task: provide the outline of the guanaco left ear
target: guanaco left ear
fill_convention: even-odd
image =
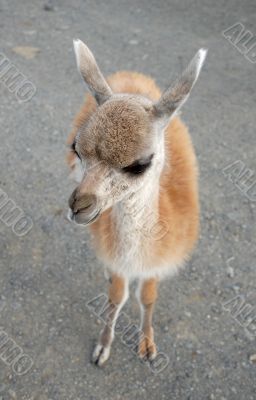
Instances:
[[[92,53],[88,47],[79,39],[73,40],[76,59],[78,69],[89,88],[96,100],[99,105],[103,104],[112,94],[112,92],[101,72]]]
[[[155,116],[163,126],[168,124],[170,118],[174,116],[186,101],[187,100],[194,85],[198,77],[206,57],[207,53],[207,49],[200,49],[196,54],[187,67],[183,72],[180,77],[175,83],[164,92],[160,99],[153,107],[153,111]]]

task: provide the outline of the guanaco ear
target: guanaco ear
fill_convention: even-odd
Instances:
[[[198,77],[206,57],[207,53],[207,49],[200,49],[196,54],[187,67],[173,85],[166,90],[163,94],[158,102],[153,106],[153,110],[154,114],[159,121],[164,125],[168,124],[170,118],[176,114],[177,112],[187,100],[192,89]]]
[[[75,39],[73,42],[77,65],[78,69],[89,88],[96,100],[99,105],[103,104],[112,94],[112,92],[109,86],[103,76],[90,49],[79,39]]]

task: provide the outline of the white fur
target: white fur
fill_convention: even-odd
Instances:
[[[134,194],[123,199],[112,207],[112,217],[115,221],[118,238],[117,249],[117,255],[114,262],[107,266],[110,271],[131,279],[139,278],[144,279],[155,277],[161,278],[163,276],[175,274],[178,268],[175,264],[171,267],[169,262],[159,268],[158,264],[153,269],[144,264],[142,250],[143,246],[146,251],[150,251],[150,244],[152,240],[150,236],[150,229],[154,224],[158,217],[158,209],[157,204],[159,196],[159,181],[165,158],[164,149],[164,136],[163,132],[157,132],[155,136],[157,139],[155,156],[153,160],[153,165],[143,186]]]
[[[94,362],[98,361],[98,365],[100,366],[107,361],[110,355],[111,345],[104,347],[100,344],[97,344],[94,350],[92,358],[93,362]]]
[[[198,78],[199,75],[202,67],[206,58],[208,50],[204,48],[201,48],[196,54],[194,58],[191,63],[191,65],[194,61],[196,64],[196,78],[194,84]]]
[[[144,313],[144,307],[141,301],[141,291],[143,280],[144,279],[140,279],[138,283],[138,285],[136,291],[136,295],[137,299],[140,309],[140,329],[141,331],[143,327]]]
[[[84,173],[84,169],[81,162],[77,156],[73,164],[73,168],[70,174],[70,178],[76,182],[77,183],[81,183]]]
[[[73,39],[73,44],[76,60],[77,66],[79,71],[80,65],[80,44],[82,43],[81,40],[77,39]]]

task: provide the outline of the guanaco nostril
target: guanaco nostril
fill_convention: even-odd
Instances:
[[[84,211],[89,209],[90,207],[95,205],[96,203],[96,196],[92,194],[79,194],[78,190],[76,189],[72,194],[69,200],[69,205],[74,214],[77,214],[78,212],[83,210]]]
[[[71,195],[68,202],[69,206],[72,211],[74,211],[73,209],[75,205],[76,199],[76,195],[77,189],[75,189]]]
[[[84,207],[78,206],[80,207],[75,206],[73,210],[73,213],[76,214],[81,211],[84,211],[88,209],[92,206],[93,203],[91,203],[86,206],[82,206]]]

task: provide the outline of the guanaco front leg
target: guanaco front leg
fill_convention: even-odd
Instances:
[[[117,318],[121,309],[124,305],[129,296],[128,280],[114,274],[110,277],[109,296],[108,303],[105,308],[104,317],[105,325],[100,335],[98,344],[96,346],[93,353],[92,360],[94,363],[100,366],[109,358],[111,346],[114,338],[114,331]]]
[[[152,360],[157,356],[156,346],[154,342],[154,333],[152,325],[152,319],[154,306],[157,296],[157,280],[153,278],[140,282],[138,289],[138,296],[141,308],[141,329],[143,333],[139,343],[138,350],[139,357],[148,359]]]

